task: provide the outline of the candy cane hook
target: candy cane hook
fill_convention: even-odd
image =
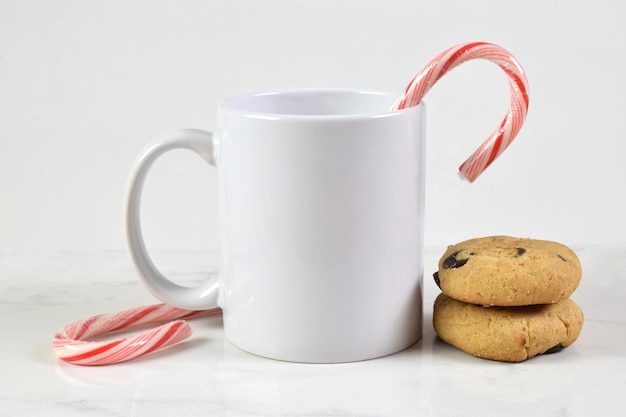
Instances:
[[[459,168],[460,174],[470,182],[474,181],[512,142],[520,130],[525,120],[529,104],[528,89],[528,83],[524,70],[512,54],[500,47],[489,43],[481,42],[475,42],[455,46],[441,53],[428,63],[412,80],[390,109],[397,110],[416,105],[421,101],[424,96],[436,82],[448,72],[464,62],[475,59],[485,59],[493,62],[500,66],[508,77],[511,94],[510,107],[507,114],[499,126]]]
[[[191,328],[183,319],[202,316],[220,314],[222,309],[217,308],[209,310],[193,311],[180,309],[163,304],[152,305],[134,308],[115,313],[102,314],[64,326],[53,338],[53,350],[58,357],[66,362],[81,365],[106,365],[126,361],[165,348],[188,338],[191,334]],[[118,330],[132,329],[142,325],[160,323],[167,323],[135,336],[110,341],[94,342],[86,339]]]

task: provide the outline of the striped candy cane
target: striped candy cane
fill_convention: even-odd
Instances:
[[[53,339],[53,350],[58,357],[66,362],[81,365],[106,365],[126,361],[165,348],[185,339],[191,335],[191,328],[183,319],[221,313],[221,309],[217,308],[209,310],[193,311],[180,309],[163,304],[133,308],[115,313],[103,314],[69,324],[56,333]],[[135,336],[110,341],[94,342],[85,341],[86,339],[118,330],[131,329],[142,325],[169,322]]]
[[[475,42],[455,46],[441,53],[427,64],[412,80],[390,109],[397,110],[417,105],[433,85],[446,73],[464,62],[475,59],[484,59],[494,62],[502,68],[508,77],[511,93],[510,108],[507,114],[499,126],[482,144],[459,168],[460,174],[471,183],[507,148],[517,135],[525,120],[529,103],[527,78],[520,64],[509,52],[498,46],[482,42]]]

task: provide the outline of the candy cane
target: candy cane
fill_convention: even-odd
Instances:
[[[106,365],[126,361],[165,348],[185,339],[191,335],[191,327],[181,319],[218,314],[222,311],[218,308],[209,310],[193,311],[180,309],[163,304],[133,308],[115,313],[102,314],[67,325],[55,334],[53,341],[53,350],[58,357],[66,362],[81,365]],[[85,339],[122,329],[130,329],[147,324],[161,323],[166,321],[170,322],[135,336],[119,339],[113,341],[93,342],[85,341]]]
[[[509,52],[496,45],[482,42],[476,42],[455,46],[441,53],[432,60],[416,75],[393,105],[391,110],[397,110],[417,105],[433,85],[446,73],[464,62],[474,59],[486,59],[499,65],[508,76],[511,93],[510,108],[507,114],[499,126],[482,144],[459,168],[460,174],[470,182],[474,181],[510,144],[519,132],[525,120],[529,103],[527,78],[520,64]]]

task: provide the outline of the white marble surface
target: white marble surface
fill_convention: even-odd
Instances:
[[[438,341],[431,326],[432,302],[438,290],[430,277],[435,268],[439,250],[428,251],[426,261],[424,336],[421,342],[406,351],[387,357],[365,362],[334,365],[295,364],[263,359],[238,350],[223,339],[220,316],[191,320],[195,332],[191,339],[175,347],[129,363],[103,367],[79,367],[58,362],[50,347],[52,335],[65,324],[92,315],[155,302],[138,283],[126,254],[121,251],[30,253],[0,253],[0,322],[3,333],[0,348],[0,414],[10,416],[187,416],[492,416],[623,416],[622,398],[626,390],[626,320],[624,315],[626,286],[626,245],[576,248],[583,264],[584,278],[573,298],[584,310],[587,318],[581,336],[574,345],[557,354],[541,356],[520,364],[507,364],[474,358]],[[181,281],[199,279],[214,263],[209,253],[189,252],[160,252],[154,255],[157,263],[168,272],[177,274]]]

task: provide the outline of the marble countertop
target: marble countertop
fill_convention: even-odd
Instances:
[[[157,302],[139,284],[126,254],[122,251],[23,253],[0,253],[0,320],[3,338],[0,344],[0,414],[10,416],[202,416],[529,416],[623,416],[622,397],[626,391],[626,246],[575,247],[584,268],[583,282],[572,297],[584,309],[586,320],[581,336],[574,345],[556,354],[541,356],[519,364],[500,363],[471,357],[437,340],[431,324],[432,304],[438,290],[430,278],[441,250],[426,251],[424,329],[422,341],[407,350],[388,357],[363,362],[331,365],[294,364],[261,358],[239,350],[224,339],[220,316],[190,320],[194,335],[179,345],[124,364],[100,367],[83,367],[65,364],[55,358],[50,346],[53,334],[67,323],[99,314]],[[181,281],[199,279],[214,265],[215,254],[191,251],[166,251],[154,253],[155,262],[167,273],[176,274]]]

